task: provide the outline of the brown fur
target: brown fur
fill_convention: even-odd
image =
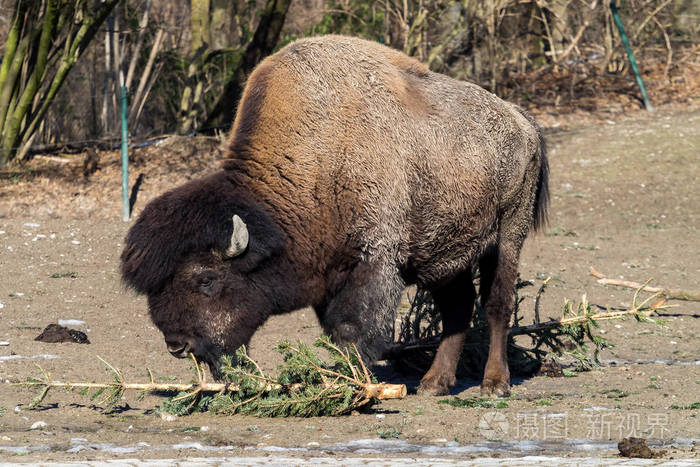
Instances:
[[[269,315],[313,305],[325,330],[337,340],[358,342],[369,357],[378,357],[403,287],[414,282],[438,294],[447,338],[421,387],[431,392],[445,392],[454,381],[454,365],[474,296],[458,285],[478,262],[482,269],[482,294],[492,328],[491,354],[484,379],[484,390],[507,393],[508,379],[503,341],[512,307],[512,287],[522,244],[531,227],[541,225],[546,217],[548,171],[541,134],[531,118],[521,110],[475,85],[430,72],[420,62],[379,44],[337,35],[296,41],[262,62],[249,78],[235,120],[222,173],[171,192],[148,206],[128,237],[121,269],[127,282],[151,297],[151,315],[170,341],[191,340],[194,347],[206,347],[211,360],[222,351],[233,352]],[[234,213],[250,226],[251,244],[244,256],[227,261],[210,252],[224,250]],[[190,271],[214,270],[222,285],[216,297],[203,297]]]

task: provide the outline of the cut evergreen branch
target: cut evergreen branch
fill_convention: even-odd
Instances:
[[[40,391],[28,407],[38,407],[51,389],[60,388],[79,390],[85,395],[94,390],[90,398],[110,407],[118,403],[128,389],[144,393],[158,391],[178,392],[176,396],[172,397],[161,407],[161,411],[181,415],[197,411],[207,411],[226,414],[238,413],[266,417],[305,417],[343,414],[373,404],[378,400],[406,397],[406,385],[376,383],[354,346],[342,349],[330,342],[329,337],[321,336],[313,346],[325,350],[329,354],[330,364],[321,359],[312,348],[300,342],[295,345],[285,342],[278,344],[277,349],[285,358],[277,377],[267,376],[242,347],[236,353],[236,366],[231,357],[223,357],[221,369],[225,382],[207,382],[204,366],[191,355],[196,380],[191,383],[159,383],[154,380],[152,373],[148,370],[150,382],[144,383],[127,383],[120,371],[99,357],[114,378],[113,382],[96,383],[92,382],[64,382],[52,379],[50,374],[39,367],[42,377],[30,379],[18,385],[38,387]]]
[[[538,371],[543,361],[565,354],[574,360],[576,370],[583,371],[598,367],[600,350],[613,346],[594,331],[599,321],[621,319],[631,316],[642,322],[658,322],[651,317],[653,312],[664,307],[664,301],[658,292],[641,301],[639,296],[646,284],[641,284],[634,294],[632,307],[622,310],[595,310],[584,295],[581,302],[564,301],[561,319],[540,320],[540,300],[550,280],[548,277],[539,288],[535,298],[534,323],[527,325],[520,325],[519,308],[524,298],[517,295],[520,289],[534,284],[530,281],[518,281],[515,287],[515,302],[514,322],[508,337],[508,358],[512,375],[529,376]],[[423,372],[430,366],[440,342],[441,317],[428,291],[418,289],[412,301],[409,312],[403,319],[398,341],[385,355],[399,368],[410,371]],[[457,373],[477,379],[481,377],[488,355],[489,334],[484,309],[477,299],[472,326],[467,331],[466,343]],[[528,336],[531,340],[530,346],[514,339],[519,336]]]

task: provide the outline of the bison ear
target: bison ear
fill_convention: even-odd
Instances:
[[[246,250],[249,240],[249,233],[246,225],[238,215],[234,215],[232,219],[233,229],[230,241],[230,244],[225,253],[225,257],[229,259],[240,255]]]

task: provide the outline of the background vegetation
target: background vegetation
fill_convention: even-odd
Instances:
[[[31,156],[34,151],[115,141],[119,133],[119,91],[122,85],[128,87],[130,136],[135,143],[165,133],[216,132],[228,128],[247,75],[263,57],[298,37],[331,33],[355,35],[385,43],[427,63],[431,69],[480,84],[495,93],[527,107],[549,107],[557,109],[642,106],[618,34],[615,30],[608,2],[595,0],[196,0],[181,2],[156,0],[3,0],[0,9],[0,46],[3,57],[0,67],[0,167]],[[617,4],[654,103],[692,99],[700,46],[700,3],[692,0],[621,0]]]

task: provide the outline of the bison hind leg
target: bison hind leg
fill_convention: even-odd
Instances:
[[[467,329],[471,320],[476,292],[473,283],[472,272],[469,270],[462,273],[447,283],[439,287],[431,288],[431,293],[442,318],[443,328],[441,341],[436,355],[430,368],[421,381],[418,391],[436,395],[445,395],[456,382],[456,368],[460,358],[465,339]]]
[[[398,269],[381,263],[361,262],[356,266],[342,286],[327,302],[325,306],[316,308],[317,315],[326,334],[328,334],[336,344],[355,344],[364,360],[369,363],[381,359],[393,336],[394,312],[398,306],[405,284],[401,278]]]
[[[489,328],[489,351],[481,386],[481,396],[491,396],[506,397],[510,395],[510,376],[507,358],[507,342],[511,317],[514,305],[513,287],[517,278],[517,272],[519,253],[522,242],[518,241],[507,245],[502,244],[497,248],[482,257],[479,264],[481,276],[480,283],[480,293],[482,305],[485,310]]]

